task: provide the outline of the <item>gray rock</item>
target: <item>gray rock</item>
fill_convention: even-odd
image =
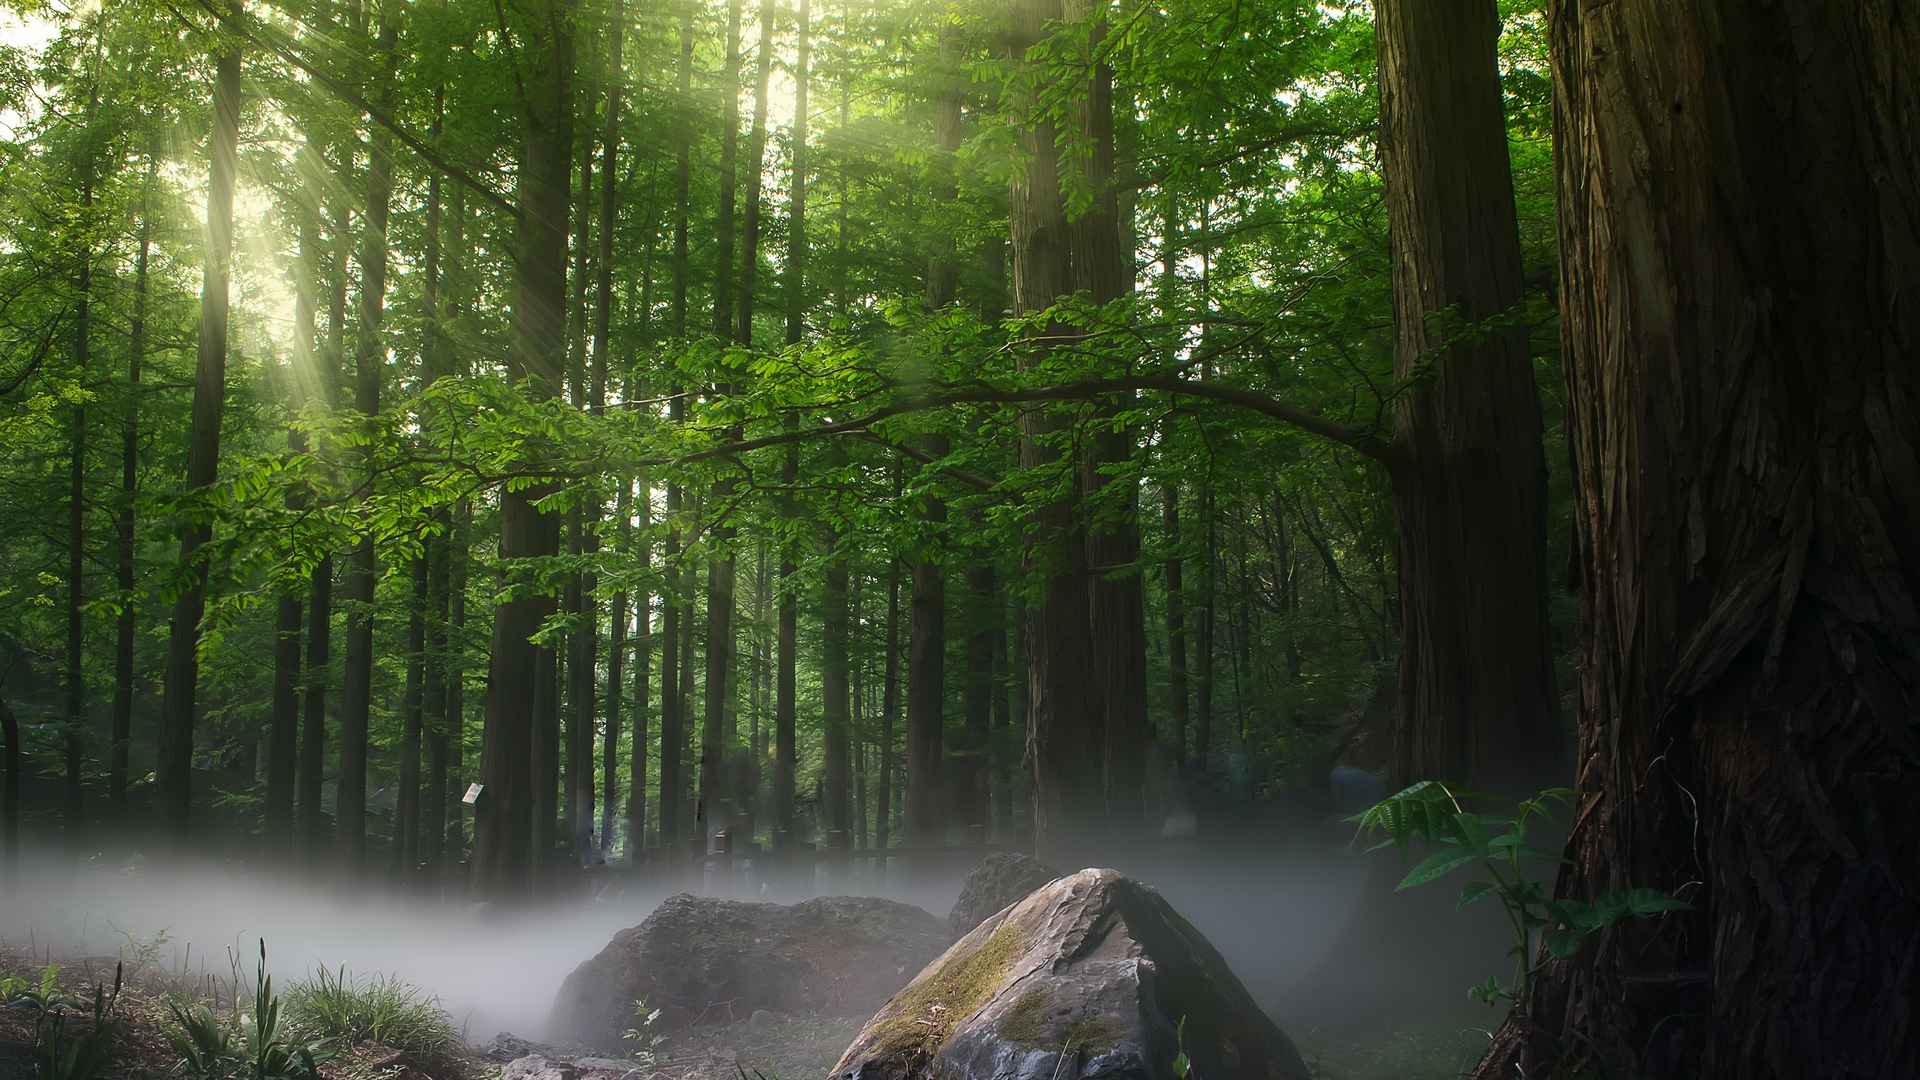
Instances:
[[[986,856],[968,873],[959,896],[949,916],[949,929],[953,938],[958,939],[992,916],[1061,876],[1059,872],[1036,859],[1020,853],[998,852]]]
[[[780,1015],[765,1009],[757,1009],[751,1015],[748,1020],[749,1029],[756,1031],[765,1031],[775,1026],[783,1019]]]
[[[623,1046],[620,1033],[635,1026],[634,1001],[661,1012],[649,1031],[664,1034],[696,1024],[729,1023],[750,1017],[756,1011],[851,1016],[867,1015],[946,946],[946,930],[936,918],[919,908],[877,898],[829,897],[790,906],[703,898],[682,894],[667,899],[641,925],[616,933],[608,945],[568,976],[555,1000],[548,1029],[556,1039],[609,1049]]]
[[[637,1080],[651,1075],[651,1069],[636,1062],[594,1057],[564,1058],[550,1058],[540,1053],[514,1059],[503,1067],[500,1080]]]
[[[1175,1080],[1172,1063],[1181,1051],[1180,1023],[1194,1075],[1214,1080],[1307,1080],[1308,1071],[1291,1042],[1260,1009],[1212,945],[1153,890],[1112,870],[1090,869],[1054,881],[972,930],[874,1014],[834,1067],[833,1080]]]

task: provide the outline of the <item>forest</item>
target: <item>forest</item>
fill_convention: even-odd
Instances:
[[[1906,1077],[1920,1070],[1920,325],[1920,11],[1894,0],[9,0],[0,6],[0,1040],[0,1076],[853,1078]],[[1445,1028],[1444,1045],[1389,1060],[1383,1047]]]

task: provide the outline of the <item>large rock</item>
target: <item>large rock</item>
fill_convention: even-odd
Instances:
[[[1020,853],[998,852],[987,856],[969,872],[949,917],[949,928],[954,939],[961,937],[1000,911],[1061,876],[1059,872],[1034,858]]]
[[[1308,1072],[1292,1043],[1258,1007],[1213,946],[1153,890],[1111,870],[1089,869],[1055,881],[973,929],[875,1013],[835,1066],[833,1080],[1176,1080],[1172,1065],[1181,1051],[1180,1023],[1185,1020],[1184,1046],[1197,1076],[1218,1080],[1306,1080]]]
[[[878,898],[830,897],[790,906],[722,900],[681,894],[667,899],[640,926],[617,932],[607,946],[567,976],[553,1007],[548,1029],[553,1037],[605,1048],[622,1047],[621,1033],[636,1026],[635,1001],[661,1011],[648,1033],[665,1033],[697,1023],[731,1022],[763,1009],[771,1012],[858,1016],[870,1012],[942,950],[949,940],[939,919],[918,908]]]

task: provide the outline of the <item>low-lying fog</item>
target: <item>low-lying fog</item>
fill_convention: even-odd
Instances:
[[[228,949],[249,962],[264,937],[271,971],[283,986],[321,966],[398,976],[435,994],[473,1042],[504,1030],[536,1039],[544,1033],[549,1005],[566,974],[601,948],[615,931],[639,923],[676,886],[628,883],[621,895],[558,901],[535,911],[502,916],[467,903],[334,880],[307,881],[292,873],[99,854],[82,860],[43,852],[24,855],[12,891],[0,886],[0,943],[65,959],[98,958],[107,966],[129,946],[166,936],[155,967],[176,974],[189,969],[228,978]],[[1217,946],[1252,992],[1284,1027],[1338,1022],[1355,980],[1393,980],[1416,998],[1458,1003],[1465,986],[1500,968],[1502,942],[1486,934],[1488,910],[1472,920],[1452,912],[1453,887],[1439,885],[1434,918],[1461,921],[1407,928],[1403,971],[1365,973],[1328,957],[1360,898],[1367,868],[1350,850],[1321,838],[1311,844],[1247,844],[1206,851],[1191,840],[1119,854],[1107,863],[1152,884]],[[883,895],[916,904],[944,920],[958,892],[963,865],[937,880],[906,884],[897,865],[884,888],[868,880],[837,891]],[[1369,1012],[1388,1006],[1356,999],[1351,1006]]]

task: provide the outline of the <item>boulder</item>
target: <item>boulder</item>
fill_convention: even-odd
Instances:
[[[847,1049],[833,1071],[834,1080],[1120,1080],[1177,1080],[1173,1064],[1184,1046],[1194,1075],[1212,1080],[1307,1080],[1309,1073],[1293,1044],[1259,1008],[1211,944],[1152,889],[1111,870],[1089,869],[1054,881],[970,931],[880,1009]]]
[[[516,1059],[506,1064],[500,1074],[500,1080],[638,1080],[652,1075],[653,1070],[639,1062],[596,1057],[550,1058],[538,1053]]]
[[[1000,911],[1061,876],[1058,871],[1027,855],[1009,852],[996,852],[985,857],[967,875],[958,898],[949,916],[949,928],[953,938],[958,939]]]
[[[868,1014],[944,948],[949,940],[941,921],[919,908],[878,898],[828,897],[789,906],[677,895],[667,899],[641,925],[616,933],[607,946],[568,975],[556,999],[547,1028],[552,1037],[604,1048],[622,1048],[622,1032],[637,1027],[636,1001],[660,1013],[647,1031],[657,1035],[701,1023],[725,1023],[749,1018],[755,1011],[853,1016]]]

